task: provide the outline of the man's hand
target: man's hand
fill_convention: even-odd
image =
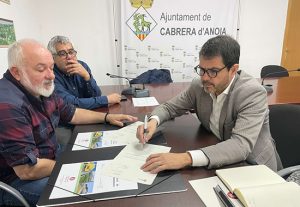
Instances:
[[[150,119],[150,121],[148,121],[147,128],[147,132],[144,138],[144,125],[139,125],[137,129],[136,136],[139,139],[140,143],[144,143],[143,144],[147,142],[151,139],[153,135],[156,130],[157,126],[157,121],[154,119]]]
[[[85,81],[89,81],[90,79],[90,75],[82,65],[76,60],[68,60],[66,67],[66,72],[69,74],[74,75],[72,74],[77,74],[84,78]]]
[[[109,104],[113,104],[120,103],[121,99],[121,95],[117,93],[112,93],[114,94],[111,94],[107,96],[108,102]]]
[[[189,153],[187,152],[185,153],[163,153],[153,154],[148,157],[145,164],[140,168],[144,171],[149,172],[155,174],[161,171],[166,170],[170,170],[179,169],[183,168],[192,164],[192,159]]]
[[[108,114],[106,118],[106,121],[113,125],[114,125],[122,127],[124,125],[122,121],[126,121],[133,122],[137,121],[138,119],[137,117],[129,116],[131,115],[117,114]]]

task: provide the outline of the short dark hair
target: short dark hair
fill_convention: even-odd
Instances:
[[[239,63],[240,51],[240,46],[238,42],[234,39],[231,37],[227,35],[221,35],[212,38],[207,41],[202,47],[199,53],[199,57],[201,56],[207,58],[212,58],[217,56],[221,56],[223,60],[224,65],[228,68],[231,68],[234,64],[238,64]]]

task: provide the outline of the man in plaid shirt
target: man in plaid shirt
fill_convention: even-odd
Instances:
[[[17,42],[10,46],[8,53],[8,62],[9,68],[0,81],[0,127],[1,131],[0,136],[0,180],[10,185],[18,190],[32,206],[36,204],[43,189],[46,185],[60,151],[56,138],[54,129],[57,127],[59,122],[64,123],[79,124],[98,123],[109,122],[110,124],[122,126],[122,120],[133,121],[137,121],[136,117],[120,114],[108,114],[77,108],[73,105],[67,104],[53,92],[54,88],[54,80],[55,76],[53,72],[54,63],[51,53],[39,43],[33,40],[25,39]],[[20,204],[15,198],[5,191],[0,190],[0,205],[16,205]]]

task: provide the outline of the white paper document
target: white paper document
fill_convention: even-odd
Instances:
[[[159,104],[155,97],[146,97],[142,98],[132,98],[133,103],[134,107],[139,107],[150,106],[154,106],[159,105]]]
[[[99,148],[117,145],[117,143],[116,142],[112,142],[109,140],[105,140],[104,137],[108,137],[112,135],[110,134],[113,134],[113,131],[96,131],[94,132],[78,133],[72,149],[74,151],[79,150],[83,150]]]
[[[156,153],[165,153],[169,152],[171,148],[163,146],[148,144],[143,145],[139,143],[135,143],[137,144],[132,144],[128,145],[116,156],[114,160],[104,167],[102,173],[105,175],[139,183],[150,185],[152,184],[157,174],[150,174],[152,173],[142,171],[140,168],[145,162],[149,155]]]
[[[126,145],[132,143],[138,143],[138,139],[136,137],[136,131],[138,126],[144,123],[142,122],[138,121],[136,122],[131,124],[118,130],[108,131],[98,131],[94,132],[78,133],[72,149],[74,151],[79,150],[83,150],[99,148],[106,147],[117,146]]]
[[[61,198],[79,196],[75,194],[83,195],[101,193],[108,192],[125,190],[138,189],[138,186],[136,182],[132,182],[113,177],[102,175],[100,173],[103,169],[104,166],[111,162],[109,159],[105,161],[93,161],[81,163],[64,164],[61,169],[55,184],[58,187],[54,187],[50,195],[50,199],[54,199]],[[76,193],[70,193],[74,191]]]

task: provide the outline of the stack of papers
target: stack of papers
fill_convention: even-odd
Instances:
[[[101,175],[100,173],[105,165],[112,161],[107,160],[105,161],[93,161],[81,163],[64,164],[61,169],[55,184],[58,187],[53,188],[53,190],[50,196],[50,199],[54,199],[61,198],[78,196],[78,194],[82,195],[102,193],[109,192],[125,190],[138,189],[138,186],[136,182],[132,182],[112,177]]]
[[[169,152],[171,148],[163,146],[147,144],[143,146],[140,144],[129,144],[112,160],[90,161],[79,163],[64,164],[60,171],[52,192],[49,199],[55,199],[59,198],[72,197],[80,195],[103,193],[116,191],[120,191],[138,189],[138,183],[150,185],[152,184],[157,175],[142,171],[140,168],[145,162],[149,155],[155,153],[164,153]]]
[[[108,131],[98,131],[94,132],[78,133],[77,137],[74,143],[72,150],[74,151],[79,150],[83,150],[100,148],[105,147],[118,146],[127,145],[133,143],[137,143],[139,142],[137,138],[136,137],[136,131],[138,126],[143,124],[143,122],[138,121],[136,122],[131,124],[118,130]]]
[[[128,182],[140,183],[150,185],[152,184],[157,174],[152,174],[149,172],[145,172],[140,169],[150,155],[156,153],[167,153],[172,148],[163,146],[150,144],[141,144],[136,137],[136,131],[138,126],[144,123],[139,121],[118,130],[108,131],[101,131],[81,133],[78,134],[74,143],[72,150],[75,151],[115,146],[126,145],[126,147],[111,161],[105,166],[99,161],[91,162],[90,166],[101,166],[101,175],[111,177],[111,179],[119,179],[120,181],[124,180]],[[83,164],[77,163],[78,164],[64,165],[60,174],[60,176],[66,176],[64,172],[68,171],[63,169],[79,168]],[[129,183],[124,183],[124,185],[132,189],[135,188]],[[66,186],[62,183],[57,185],[66,188],[70,189],[70,187]],[[95,172],[91,172],[92,179],[88,180],[94,180]],[[82,194],[82,190],[76,190],[77,194]],[[99,190],[107,193],[108,188],[104,189]],[[82,172],[82,166],[78,171]],[[85,185],[86,190],[89,186]],[[60,190],[56,190],[59,194]],[[57,194],[53,197],[57,198]],[[100,170],[100,167],[96,168]]]
[[[140,183],[150,185],[152,184],[157,174],[152,174],[149,172],[145,172],[139,168],[146,162],[146,160],[151,154],[160,153],[165,153],[169,152],[171,148],[163,146],[148,144],[142,145],[144,144],[130,144],[125,147],[114,159],[114,160],[104,167],[102,173],[104,175],[111,176],[126,180]]]

